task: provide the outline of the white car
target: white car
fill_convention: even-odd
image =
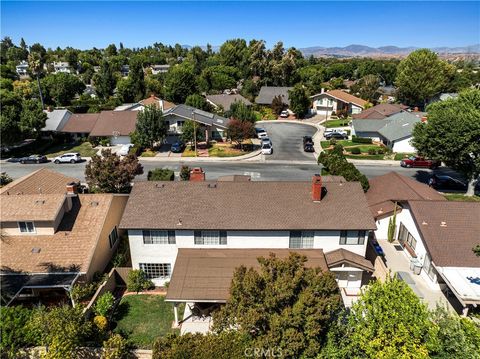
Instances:
[[[268,135],[266,131],[262,128],[255,128],[255,129],[257,136],[258,139],[261,139],[265,137],[268,137]]]
[[[261,149],[261,153],[265,155],[271,155],[273,152],[273,148],[270,144],[266,143],[263,143]]]
[[[272,146],[272,142],[269,137],[264,137],[262,138],[261,139],[261,145],[266,144],[270,144],[268,145]]]
[[[130,148],[134,146],[133,144],[126,144],[121,147],[121,148],[117,153],[118,155],[123,156],[127,156],[129,152]]]
[[[67,153],[65,154],[64,154],[55,158],[54,161],[55,164],[64,163],[72,163],[72,164],[83,161],[79,153]]]
[[[331,133],[339,133],[343,135],[347,135],[347,132],[345,130],[339,129],[326,129],[324,133],[324,137],[325,136]]]
[[[281,112],[280,115],[281,118],[288,118],[289,116],[289,114],[287,110],[285,110]]]

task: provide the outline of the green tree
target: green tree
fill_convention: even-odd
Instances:
[[[276,115],[280,115],[281,111],[282,112],[286,105],[284,103],[280,95],[278,95],[273,98],[271,106],[273,111]]]
[[[230,291],[230,298],[224,306],[214,313],[213,319],[215,332],[227,332],[233,327],[237,328],[239,333],[250,337],[254,347],[263,348],[278,348],[282,353],[282,358],[314,357],[320,350],[322,337],[327,333],[332,318],[341,306],[341,296],[333,274],[327,271],[323,273],[320,268],[307,268],[305,265],[307,258],[296,253],[291,253],[288,258],[281,259],[272,254],[267,258],[259,258],[260,268],[256,270],[242,266],[236,269],[233,278]]]
[[[190,142],[191,143],[195,142],[194,141],[196,135],[196,142],[200,142],[205,140],[205,136],[204,131],[201,131],[198,124],[191,120],[186,120],[183,125],[182,128],[182,132],[180,136],[182,140],[186,143]]]
[[[289,91],[290,108],[296,115],[296,117],[301,119],[305,117],[311,105],[311,101],[308,95],[306,89],[302,85],[298,84],[293,89]]]
[[[39,94],[40,99],[42,104],[42,109],[44,109],[44,98],[40,81],[40,75],[42,72],[44,63],[40,54],[31,50],[30,54],[28,55],[28,59],[29,71],[36,77]]]
[[[189,181],[190,177],[190,170],[189,166],[183,165],[181,167],[180,173],[180,177],[182,181]]]
[[[193,94],[186,97],[185,104],[204,111],[211,112],[212,110],[212,106],[208,103],[204,97],[198,94]]]
[[[242,150],[242,142],[247,139],[254,137],[255,131],[253,123],[248,121],[243,121],[232,117],[228,124],[227,131],[228,136],[232,141],[237,143]]]
[[[199,79],[199,84],[200,90],[207,92],[214,91],[222,91],[225,89],[236,88],[237,80],[241,77],[240,72],[237,68],[230,66],[218,65],[220,66],[212,66],[208,67],[203,70]]]
[[[166,99],[175,103],[184,103],[187,97],[192,94],[196,93],[196,84],[195,75],[191,66],[183,65],[176,65],[170,69],[166,75],[165,82],[165,93]]]
[[[48,98],[54,101],[56,105],[61,106],[69,105],[76,95],[82,94],[85,89],[85,84],[75,75],[67,73],[57,73],[48,75],[41,80],[41,84],[45,87]]]
[[[101,316],[107,317],[110,313],[113,308],[114,302],[115,302],[115,298],[111,292],[106,292],[100,296],[97,300],[94,306],[94,311],[96,315]]]
[[[1,101],[0,124],[1,139],[3,145],[11,145],[23,139],[23,136],[20,129],[20,118],[22,110],[22,103],[21,98],[11,91],[1,89],[0,92]]]
[[[175,175],[174,176],[174,171],[169,169],[155,168],[155,169],[148,171],[147,178],[148,181],[174,181]]]
[[[134,102],[135,94],[133,90],[133,87],[130,78],[123,78],[118,80],[117,85],[118,96],[119,96],[121,100],[125,103],[130,103]]]
[[[148,289],[153,286],[153,284],[147,277],[144,271],[135,269],[133,269],[128,273],[127,282],[127,287],[128,291],[135,292],[138,294],[140,291]]]
[[[38,137],[42,128],[44,127],[47,119],[47,114],[43,112],[41,104],[38,100],[32,99],[22,100],[22,112],[20,116],[20,121],[19,126],[23,136],[26,137]]]
[[[103,344],[103,350],[102,354],[101,359],[126,359],[130,357],[130,353],[129,348],[128,341],[119,334],[114,334],[107,339]]]
[[[129,193],[131,189],[131,183],[135,176],[143,173],[143,168],[135,155],[128,155],[122,158],[108,149],[102,150],[101,156],[97,155],[93,156],[90,162],[86,164],[85,175],[86,181],[89,186],[90,191],[102,193]]]
[[[434,103],[428,107],[428,121],[414,126],[412,143],[418,152],[430,158],[443,161],[446,165],[462,173],[468,180],[467,196],[473,196],[475,187],[480,174],[480,90],[474,89],[461,93],[458,98]]]
[[[132,58],[129,63],[129,77],[131,89],[134,96],[134,101],[136,102],[140,101],[145,98],[145,93],[146,89],[144,73],[142,63],[139,58]]]
[[[96,91],[99,97],[103,99],[106,99],[113,95],[114,90],[116,85],[116,78],[113,70],[110,64],[107,60],[103,60],[98,73],[94,77]]]
[[[138,112],[135,131],[136,135],[134,136],[135,140],[135,144],[141,147],[145,147],[154,148],[156,144],[161,143],[166,136],[168,129],[168,125],[161,110],[157,107],[152,105],[153,106],[146,106],[143,110]]]
[[[398,89],[398,94],[399,98],[409,105],[424,108],[429,100],[434,96],[442,92],[447,86],[447,79],[451,77],[455,70],[454,66],[450,65],[439,59],[435,53],[427,49],[421,49],[413,52],[398,65],[397,74],[395,83]]]
[[[254,112],[251,106],[247,106],[244,102],[239,101],[235,101],[233,102],[235,103],[231,104],[230,109],[227,113],[228,117],[243,121],[247,121],[248,122],[253,123],[256,121],[256,117]]]
[[[359,97],[372,103],[377,103],[379,96],[379,91],[380,81],[377,75],[370,74],[361,78],[352,88],[352,92],[356,93]]]

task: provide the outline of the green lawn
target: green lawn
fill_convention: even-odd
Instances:
[[[470,197],[464,196],[464,195],[460,193],[461,194],[444,194],[444,196],[447,200],[452,201],[456,201],[475,202],[480,202],[480,196],[474,195],[476,196]]]
[[[97,153],[97,149],[96,151],[89,142],[85,142],[81,143],[69,144],[64,144],[54,145],[47,148],[41,153],[49,157],[55,157],[61,155],[65,153],[74,152],[78,152],[83,157],[91,157]]]
[[[147,150],[143,151],[140,155],[140,157],[154,157],[156,156],[156,152],[151,150]]]
[[[327,128],[331,128],[348,126],[349,120],[347,119],[339,119],[337,120],[329,120],[322,124]]]
[[[195,151],[190,147],[192,146],[187,146],[182,154],[182,157],[195,157]],[[197,154],[198,156],[198,152],[197,150]]]
[[[241,150],[225,146],[222,146],[215,144],[210,147],[208,151],[210,157],[234,157],[244,155],[250,152],[245,151],[241,151]]]
[[[150,348],[156,337],[164,336],[175,331],[172,327],[174,319],[173,304],[164,301],[164,296],[158,295],[144,295],[130,295],[123,298],[120,303],[115,314],[114,319],[117,325],[113,332],[124,334],[133,345],[140,348]],[[184,306],[179,307],[179,319],[183,317]]]
[[[359,144],[355,143],[354,143],[350,140],[337,140],[336,144],[341,144],[344,148],[350,146],[354,146]],[[322,148],[326,148],[330,147],[330,142],[329,140],[327,141],[321,141],[321,144]]]
[[[383,160],[385,155],[383,154],[378,154],[374,155],[345,155],[346,158],[354,159],[367,160]]]
[[[411,156],[413,154],[411,153],[395,153],[394,161],[395,160],[400,161],[407,157]]]

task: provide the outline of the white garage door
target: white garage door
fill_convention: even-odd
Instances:
[[[112,146],[117,145],[122,145],[131,143],[131,140],[129,136],[120,136],[116,137],[116,138],[112,136],[110,139],[110,143]]]

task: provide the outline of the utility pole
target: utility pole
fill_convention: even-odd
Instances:
[[[194,130],[194,145],[195,157],[197,157],[197,146],[196,129],[195,113],[196,112],[192,111],[192,115]]]

